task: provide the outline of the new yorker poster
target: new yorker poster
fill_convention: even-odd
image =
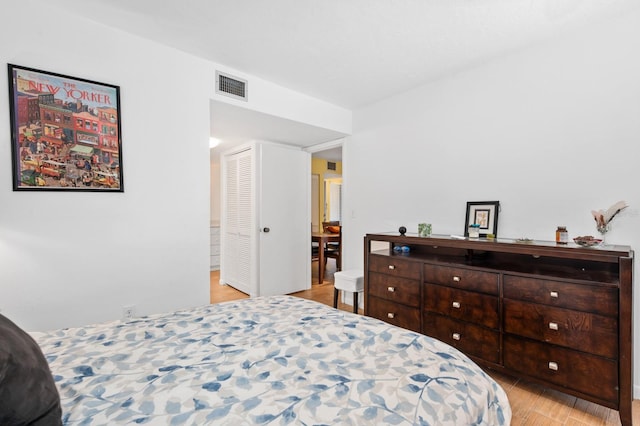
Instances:
[[[13,167],[13,191],[63,190],[76,191],[123,192],[123,176],[122,172],[119,87],[112,85],[25,67],[8,64]]]

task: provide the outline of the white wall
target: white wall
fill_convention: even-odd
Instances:
[[[435,234],[463,234],[466,201],[500,200],[502,208],[499,218],[499,235],[505,237],[524,237],[553,241],[556,225],[567,225],[571,238],[580,235],[597,235],[590,210],[607,207],[619,200],[626,200],[631,206],[614,220],[608,241],[640,249],[640,169],[639,165],[640,114],[640,11],[620,19],[511,55],[354,112],[354,133],[345,144],[345,211],[345,268],[363,264],[362,238],[367,232],[396,231],[401,224],[415,232],[419,222],[431,222]],[[637,290],[634,305],[637,319],[640,314],[639,295]],[[640,339],[636,339],[635,362],[640,361]],[[635,276],[640,278],[640,262],[635,261]],[[635,383],[640,385],[640,368],[636,368]],[[635,330],[640,330],[636,319]]]
[[[216,70],[222,71],[231,75],[248,81],[247,88],[248,101],[238,100],[223,94],[213,93],[212,99],[277,117],[346,134],[350,134],[352,130],[352,111],[309,96],[235,69],[227,67],[221,64],[216,64]]]
[[[42,0],[6,4],[3,13],[8,17],[0,28],[0,64],[12,63],[118,85],[121,91],[124,193],[12,192],[8,91],[6,76],[0,86],[0,251],[0,307],[2,313],[29,330],[40,330],[120,318],[122,305],[135,304],[138,315],[209,303],[209,96],[213,89],[213,64],[97,24],[71,19],[69,14],[49,6]]]
[[[5,5],[3,13],[10,18],[0,27],[0,61],[118,85],[121,91],[124,193],[12,192],[10,137],[8,102],[0,103],[0,168],[0,312],[29,330],[42,330],[121,318],[122,306],[133,304],[140,315],[209,303],[209,222],[219,217],[219,165],[215,164],[210,175],[209,134],[209,108],[211,99],[232,103],[264,113],[342,132],[351,132],[351,112],[308,96],[220,65],[199,59],[105,26],[93,23],[45,0],[25,0]],[[249,102],[245,103],[214,93],[215,70],[221,70],[251,80]],[[8,99],[8,86],[0,83],[0,99]]]
[[[221,167],[219,157],[214,160],[210,160],[210,209],[211,225],[219,225],[221,216],[221,178],[220,171]]]

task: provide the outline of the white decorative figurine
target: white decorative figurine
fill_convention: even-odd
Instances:
[[[597,231],[602,234],[604,240],[604,236],[609,229],[610,222],[618,213],[628,206],[625,201],[619,201],[610,207],[605,211],[601,210],[597,211],[592,210],[592,214],[596,223]]]

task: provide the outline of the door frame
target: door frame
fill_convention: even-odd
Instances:
[[[336,148],[342,148],[342,175],[341,173],[342,181],[342,189],[343,199],[340,207],[341,209],[341,217],[344,223],[346,218],[344,206],[345,206],[344,197],[347,179],[346,180],[345,165],[346,161],[345,154],[345,148],[348,137],[344,137],[335,140],[307,147],[304,150],[311,153],[310,160],[311,162],[314,153]],[[342,252],[341,256],[342,270],[346,270],[345,256],[345,252],[348,247],[348,240],[343,232],[341,243],[341,248]],[[311,283],[311,268],[309,274],[309,280]],[[347,226],[346,231],[346,235],[350,234]],[[311,209],[311,200],[309,200],[309,209]],[[324,181],[319,183],[324,187]]]
[[[335,148],[341,148],[343,152],[341,163],[343,168],[342,174],[340,176],[342,180],[342,190],[344,195],[345,182],[344,173],[345,162],[344,155],[344,143],[347,138],[341,138],[335,140],[315,145],[304,148],[304,151],[311,153],[310,160],[312,162],[314,153],[324,151]],[[325,191],[325,179],[319,182],[320,187],[319,188],[320,191]],[[341,217],[345,218],[344,217],[344,210],[341,204]],[[311,208],[311,200],[310,202],[310,210]],[[320,218],[320,222],[322,222],[322,218]],[[323,206],[323,212],[325,207]],[[335,175],[336,177],[339,175]],[[326,204],[326,197],[325,202]]]
[[[305,154],[306,159],[301,159],[299,164],[304,165],[306,195],[305,199],[304,222],[309,224],[311,211],[310,207],[311,199],[310,193],[311,173],[311,155],[302,148],[269,141],[256,140],[231,148],[221,154],[222,183],[221,188],[221,251],[220,284],[226,285],[228,280],[226,270],[228,254],[225,249],[228,245],[227,236],[227,190],[225,182],[226,170],[226,158],[247,151],[251,151],[252,169],[252,175],[251,179],[252,185],[251,198],[253,203],[250,224],[251,231],[249,240],[250,244],[249,250],[252,257],[249,274],[250,278],[248,288],[241,290],[247,292],[250,297],[263,296],[261,264],[261,248],[264,236],[261,231],[270,224],[264,223],[263,211],[263,195],[262,176],[265,166],[262,159],[264,151],[267,147],[296,151]],[[311,289],[311,267],[310,262],[305,265],[303,274],[307,276],[303,289]],[[311,239],[311,228],[306,224],[303,233],[300,233],[301,241],[307,241],[305,247],[309,248]]]

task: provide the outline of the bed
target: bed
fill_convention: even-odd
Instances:
[[[315,302],[290,296],[275,296],[215,304],[167,314],[149,316],[127,322],[117,321],[78,328],[68,328],[40,334],[36,338],[50,366],[61,400],[63,423],[71,425],[142,424],[198,425],[209,424],[306,424],[483,425],[509,425],[512,411],[503,389],[466,356],[440,341],[363,316],[337,310]]]

